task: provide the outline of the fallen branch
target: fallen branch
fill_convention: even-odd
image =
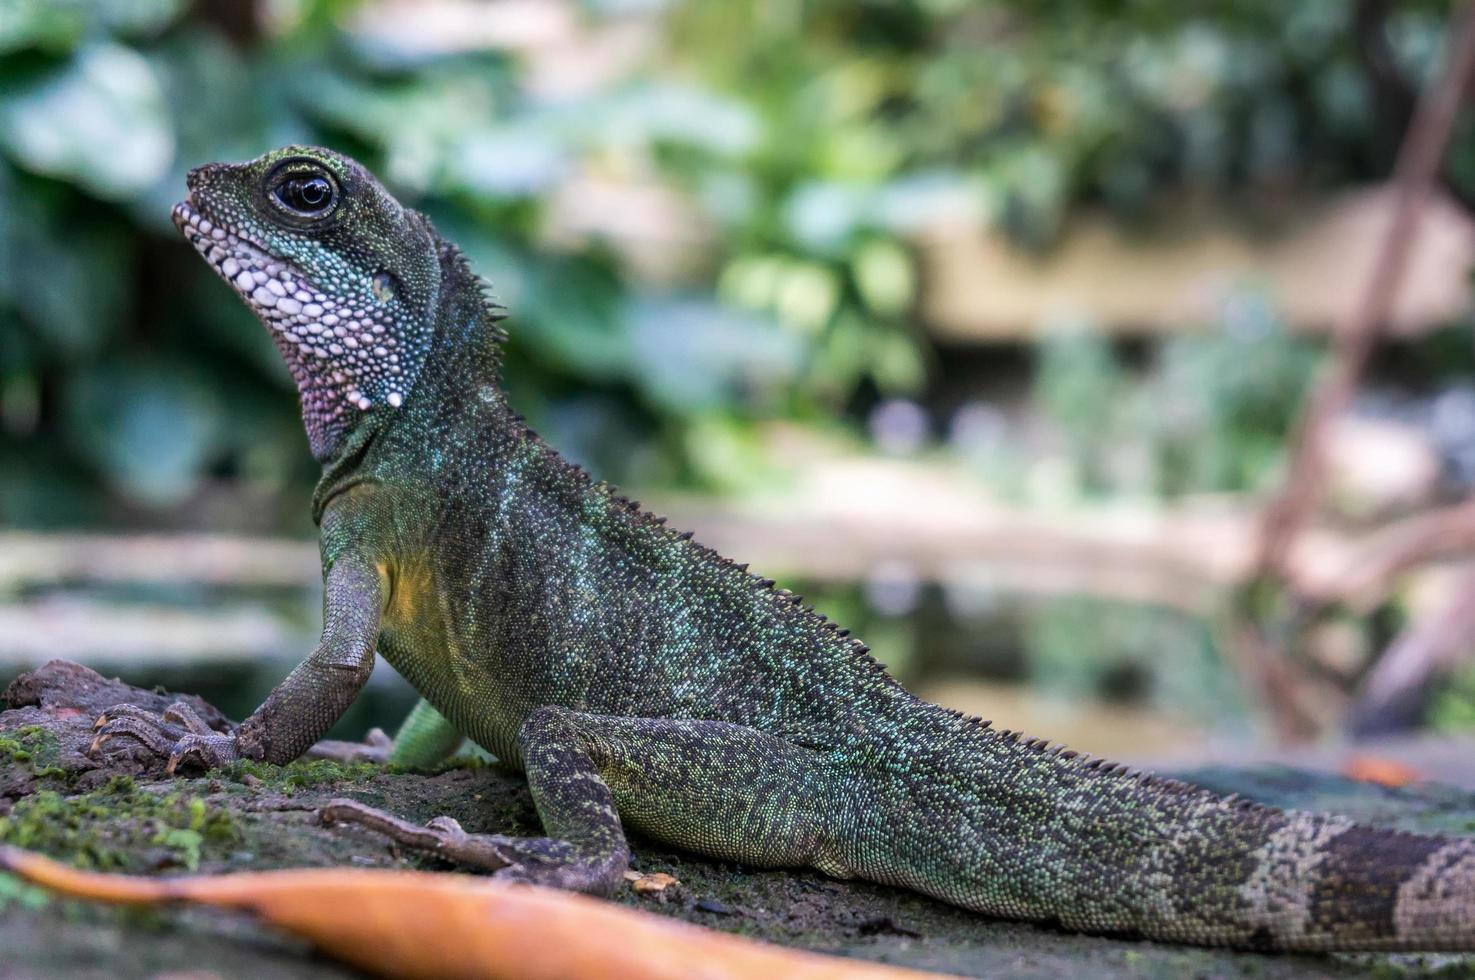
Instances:
[[[317,543],[287,539],[251,538],[217,534],[160,534],[114,535],[0,532],[0,594],[38,584],[155,583],[296,588],[321,581]]]
[[[1282,741],[1293,741],[1313,733],[1317,724],[1300,706],[1296,692],[1306,687],[1299,668],[1285,656],[1284,644],[1271,640],[1255,607],[1258,592],[1275,583],[1292,581],[1286,559],[1322,495],[1325,468],[1324,447],[1332,422],[1344,412],[1363,373],[1401,285],[1422,212],[1438,180],[1443,156],[1467,87],[1475,73],[1475,7],[1463,4],[1450,32],[1444,74],[1424,92],[1400,150],[1394,174],[1395,207],[1370,274],[1361,285],[1361,301],[1353,305],[1333,334],[1333,358],[1316,382],[1296,429],[1291,447],[1289,476],[1279,495],[1269,504],[1255,538],[1252,582],[1239,606],[1240,625],[1234,630],[1240,641],[1226,645],[1246,686],[1266,706]]]

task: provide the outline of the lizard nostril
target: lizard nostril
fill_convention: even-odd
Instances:
[[[212,165],[203,165],[189,170],[186,177],[186,185],[189,190],[193,191],[199,189],[202,183],[211,171],[216,168]]]

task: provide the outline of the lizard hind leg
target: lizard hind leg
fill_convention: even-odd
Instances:
[[[832,805],[826,805],[830,766],[825,754],[748,727],[705,720],[631,718],[589,714],[547,704],[530,712],[519,730],[518,744],[533,799],[548,837],[530,839],[467,833],[446,817],[419,827],[351,801],[338,801],[323,810],[325,820],[359,823],[384,834],[395,842],[493,873],[495,877],[607,895],[621,885],[630,857],[624,826],[685,849],[756,866],[829,866]]]
[[[465,867],[492,872],[495,878],[597,894],[609,894],[619,887],[628,866],[629,849],[611,796],[581,734],[560,723],[561,717],[535,711],[523,725],[519,738],[529,782],[549,837],[534,838],[467,833],[455,819],[441,815],[421,827],[351,800],[334,800],[319,813],[324,822],[356,823],[387,836],[397,844],[430,853]]]

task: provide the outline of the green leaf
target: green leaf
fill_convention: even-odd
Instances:
[[[769,400],[791,384],[798,371],[801,348],[798,338],[767,317],[726,307],[698,297],[650,297],[633,300],[628,314],[631,374],[646,394],[662,407],[685,414],[717,408],[736,408]]]
[[[517,317],[523,328],[517,332],[516,343],[525,344],[551,365],[595,379],[613,379],[628,376],[631,353],[624,320],[619,283],[605,270],[592,263],[569,260],[553,260],[527,265],[518,287],[525,316]]]
[[[30,192],[23,186],[16,187],[7,267],[0,270],[11,273],[9,299],[55,359],[74,358],[95,350],[119,327],[130,299],[128,238],[121,227],[69,207],[71,194]]]
[[[607,145],[625,146],[667,142],[698,148],[716,156],[737,156],[748,152],[757,144],[760,134],[760,121],[745,103],[707,88],[672,82],[653,82],[633,86],[600,99],[593,100],[579,111],[580,131],[597,134],[597,142]]]
[[[16,266],[16,239],[20,231],[16,218],[18,203],[11,168],[0,160],[0,308],[12,304],[19,288],[19,283]]]
[[[68,63],[12,87],[0,100],[0,144],[24,169],[72,182],[105,199],[124,199],[143,190],[164,176],[174,155],[174,135],[159,81],[148,61],[134,50],[111,42],[94,42],[81,47]]]
[[[185,366],[131,361],[94,368],[75,381],[68,393],[69,430],[87,459],[91,459],[120,491],[145,504],[163,506],[179,502],[194,489],[201,473],[221,445],[223,407],[215,390],[206,380]]]
[[[883,316],[896,316],[904,312],[912,302],[915,291],[915,278],[910,259],[903,249],[890,241],[874,241],[862,247],[853,260],[855,283],[868,307],[877,314]]]
[[[52,50],[67,50],[85,36],[105,32],[126,35],[152,34],[165,27],[178,16],[184,5],[183,0],[0,0],[0,53],[34,47]]]

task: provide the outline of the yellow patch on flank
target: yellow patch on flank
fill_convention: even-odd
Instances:
[[[425,602],[433,597],[433,577],[428,554],[397,562],[390,571],[390,595],[384,618],[393,624],[403,626],[414,622]]]

